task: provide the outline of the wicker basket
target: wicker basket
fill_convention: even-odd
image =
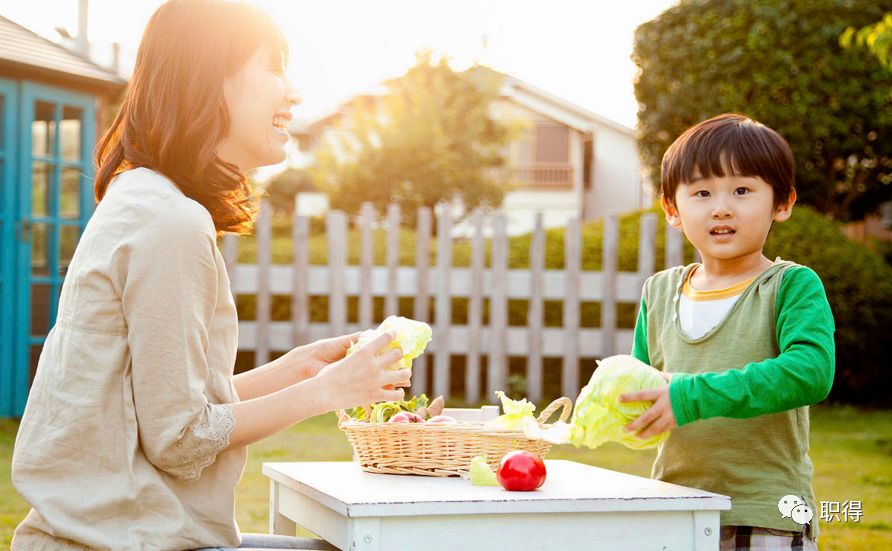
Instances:
[[[526,438],[522,431],[499,430],[488,427],[481,423],[436,424],[408,423],[373,423],[351,420],[343,410],[338,410],[339,429],[344,431],[353,448],[363,470],[374,473],[423,475],[444,477],[461,475],[468,472],[471,459],[479,455],[485,455],[490,466],[496,469],[502,456],[510,450],[526,450],[543,457],[550,449],[550,443]],[[542,426],[561,407],[560,420],[567,421],[572,411],[572,403],[570,399],[563,397],[554,401],[540,413],[536,421]]]

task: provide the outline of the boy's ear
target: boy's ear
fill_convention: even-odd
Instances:
[[[783,202],[776,207],[773,219],[776,222],[783,222],[790,218],[792,213],[792,209],[797,199],[797,194],[795,189],[792,189],[786,201]]]
[[[664,194],[661,194],[660,200],[661,206],[665,214],[667,222],[674,228],[679,229],[681,226],[680,218],[678,214],[677,207],[668,200]]]

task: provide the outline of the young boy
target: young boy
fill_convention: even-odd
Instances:
[[[732,509],[721,513],[721,549],[816,549],[817,517],[808,522],[809,512],[818,510],[811,484],[813,470],[809,454],[809,406],[828,396],[834,376],[834,322],[820,278],[809,268],[790,262],[765,258],[763,248],[773,222],[788,220],[796,199],[793,154],[784,139],[768,127],[738,114],[722,114],[688,129],[670,147],[662,160],[661,202],[669,224],[682,231],[699,252],[703,262],[661,271],[646,281],[634,335],[633,356],[665,372],[670,384],[662,388],[625,394],[622,401],[654,401],[654,405],[626,427],[645,438],[671,429],[671,435],[659,448],[651,477],[732,497]]]

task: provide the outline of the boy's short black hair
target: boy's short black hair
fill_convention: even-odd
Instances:
[[[787,142],[774,130],[746,116],[733,113],[726,113],[701,122],[688,129],[671,144],[663,157],[661,167],[661,192],[667,201],[674,205],[676,192],[680,184],[692,182],[697,176],[705,178],[729,175],[760,177],[773,188],[775,207],[785,202],[794,188],[795,180],[795,165],[792,152]]]

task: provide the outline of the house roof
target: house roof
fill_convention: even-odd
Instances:
[[[502,95],[516,100],[536,110],[541,110],[542,104],[536,101],[528,101],[534,99],[554,107],[570,116],[560,121],[570,126],[576,127],[580,130],[591,130],[584,127],[586,123],[593,123],[609,127],[634,137],[635,133],[633,129],[584,108],[519,79],[488,67],[478,65],[468,70],[484,70],[492,72],[500,76],[502,80]],[[541,109],[536,109],[537,104]]]
[[[633,129],[584,108],[514,77],[485,66],[477,65],[467,71],[487,71],[497,75],[503,80],[500,95],[552,118],[563,124],[584,132],[592,131],[594,126],[605,126],[632,137],[636,135]],[[341,113],[344,108],[357,98],[366,96],[379,97],[386,95],[387,91],[386,83],[381,83],[358,93],[338,106],[316,116],[295,121],[291,129],[293,133],[307,132],[313,127]]]
[[[112,92],[120,91],[126,84],[126,80],[111,71],[100,66],[77,53],[71,51],[43,37],[5,17],[0,16],[0,68],[79,84]]]

